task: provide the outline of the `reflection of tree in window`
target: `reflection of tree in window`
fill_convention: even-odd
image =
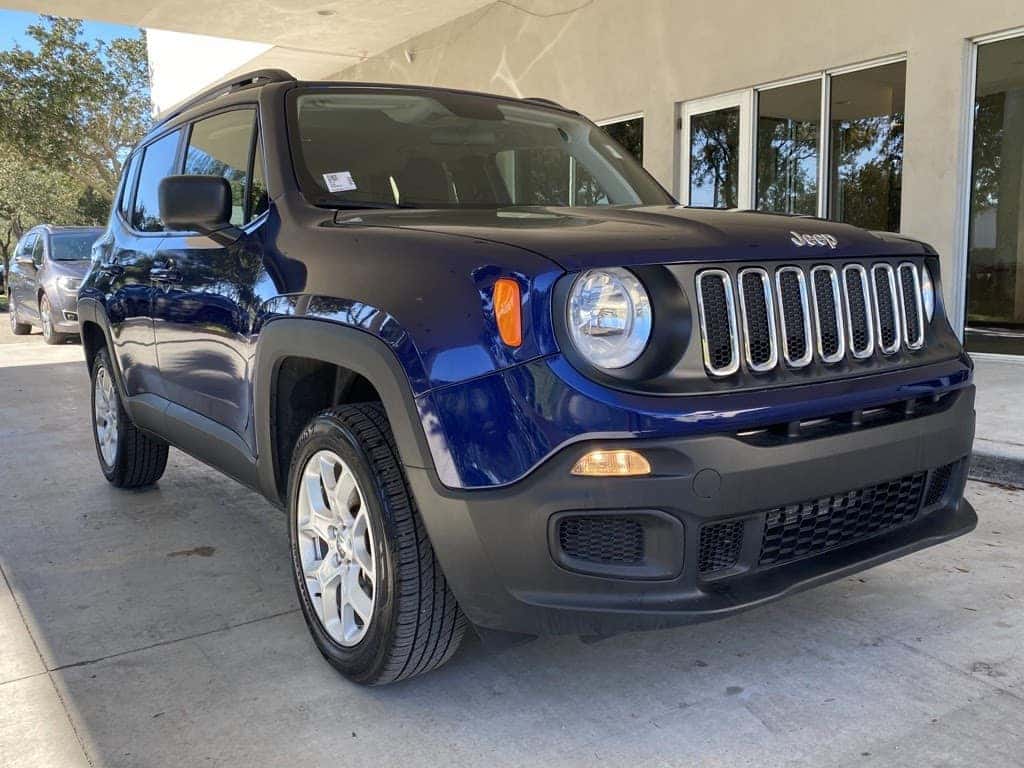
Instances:
[[[757,153],[757,209],[792,214],[814,215],[817,211],[818,144],[821,101],[821,80],[808,82],[761,91],[758,96]]]
[[[901,62],[834,77],[832,81],[831,104],[831,185],[830,218],[874,230],[899,231],[903,152],[905,63]]]
[[[730,108],[692,116],[690,124],[690,204],[695,206],[721,208],[738,208],[739,144],[739,108]]]
[[[602,126],[604,130],[639,162],[643,161],[643,141],[644,117],[639,117],[608,124]]]

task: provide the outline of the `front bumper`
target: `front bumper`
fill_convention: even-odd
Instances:
[[[564,448],[517,484],[490,490],[458,491],[445,487],[432,470],[408,468],[410,482],[447,578],[467,617],[480,627],[526,634],[598,635],[706,621],[750,608],[968,533],[976,526],[976,514],[962,497],[974,429],[974,387],[968,386],[952,392],[924,415],[913,414],[875,426],[855,425],[800,437],[769,439],[736,434],[664,439],[639,439],[581,443]],[[851,493],[903,478],[913,509],[904,501],[898,523],[876,527],[855,517],[839,527],[844,536],[807,537],[804,548],[789,549],[790,557],[773,560],[765,554],[779,542],[767,542],[768,518],[792,517],[796,530],[852,499],[874,498]],[[611,562],[596,567],[566,556],[557,530],[562,515],[576,513],[647,520],[642,568]],[[573,477],[569,469],[587,450],[627,446],[643,452],[653,464],[651,477],[603,479]],[[701,570],[707,563],[705,528],[720,521],[734,521],[744,534],[733,561],[715,570]],[[934,494],[931,484],[941,467],[947,474],[942,494]]]

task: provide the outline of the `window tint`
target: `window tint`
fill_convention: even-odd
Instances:
[[[145,149],[139,174],[139,180],[132,219],[132,225],[136,230],[148,232],[157,232],[164,229],[159,214],[158,189],[160,180],[173,173],[178,141],[181,131],[178,130],[148,145]]]
[[[124,174],[125,181],[122,187],[119,208],[121,215],[126,219],[130,219],[130,210],[139,164],[141,152],[133,155],[125,167]]]
[[[249,220],[256,218],[269,209],[269,202],[264,169],[264,159],[260,137],[258,134],[255,144],[255,154],[253,162],[252,180],[250,198],[250,209]]]
[[[21,243],[21,246],[18,250],[18,254],[24,256],[31,255],[37,236],[36,234],[32,233],[25,236]]]
[[[232,208],[231,223],[237,226],[245,222],[245,214],[249,160],[255,122],[255,111],[250,109],[240,109],[218,114],[195,123],[192,128],[185,160],[184,174],[220,176],[228,181],[232,191]]]
[[[44,236],[40,236],[36,238],[32,253],[32,258],[36,265],[42,264],[44,249]]]

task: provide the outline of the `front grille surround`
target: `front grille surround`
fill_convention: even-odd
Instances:
[[[869,358],[873,355],[875,346],[874,324],[871,312],[871,291],[866,268],[859,264],[849,264],[842,269],[846,324],[848,336],[847,341],[853,358],[861,360]],[[854,305],[863,305],[863,311],[854,313]],[[863,335],[863,342],[858,338]]]
[[[871,268],[873,305],[878,339],[878,348],[885,355],[892,355],[899,351],[902,344],[902,338],[899,307],[900,303],[895,272],[889,263],[877,263]],[[886,341],[890,336],[892,341]]]
[[[917,266],[910,262],[902,262],[898,267],[900,300],[899,302],[904,339],[907,348],[913,350],[919,350],[924,345],[924,314],[920,273]]]
[[[804,368],[812,362],[814,349],[811,340],[810,313],[806,280],[803,270],[795,266],[783,266],[776,271],[776,287],[779,305],[779,317],[781,324],[783,357],[788,366],[795,368]],[[796,297],[787,295],[785,282],[788,275],[794,275],[798,293]]]
[[[842,297],[838,274],[831,265],[817,265],[811,271],[812,294],[814,301],[814,314],[817,348],[820,359],[827,364],[836,364],[846,357],[846,340],[843,320]],[[819,296],[818,283],[819,276],[827,279],[830,292],[827,305]],[[826,335],[829,318],[833,327],[830,332],[835,335],[834,351],[830,352],[826,350]]]
[[[740,363],[739,342],[735,302],[731,276],[723,269],[707,269],[696,274],[696,294],[698,303],[703,356],[705,367],[709,374],[716,377],[726,377],[738,372]],[[724,293],[724,308],[713,308],[707,305],[705,290],[714,290],[713,286],[707,284],[709,280],[719,282]],[[727,362],[722,362],[718,359],[721,355],[723,343],[728,345],[728,355]],[[722,338],[724,330],[729,338]],[[713,322],[709,328],[709,319]],[[724,312],[725,317],[720,316]]]
[[[746,363],[750,370],[761,373],[774,369],[778,363],[778,344],[771,279],[767,271],[762,268],[756,267],[740,270],[737,277]],[[757,298],[763,297],[763,305],[748,306],[747,293],[747,286],[750,280],[757,280],[760,287],[757,291]],[[766,344],[769,351],[766,359],[762,361],[759,355],[755,357],[754,344]]]

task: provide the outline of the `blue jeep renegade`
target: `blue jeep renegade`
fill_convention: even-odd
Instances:
[[[429,671],[451,658],[468,626],[500,643],[551,632],[593,636],[696,622],[733,614],[964,534],[976,526],[975,512],[962,497],[974,426],[972,368],[943,312],[938,257],[924,243],[816,219],[681,208],[625,151],[584,117],[550,102],[419,87],[299,82],[281,71],[260,71],[202,94],[159,121],[126,161],[120,192],[79,296],[80,325],[91,375],[94,431],[100,465],[109,482],[129,489],[157,482],[172,444],[251,487],[288,512],[297,593],[316,646],[339,671],[361,683],[386,683]]]

